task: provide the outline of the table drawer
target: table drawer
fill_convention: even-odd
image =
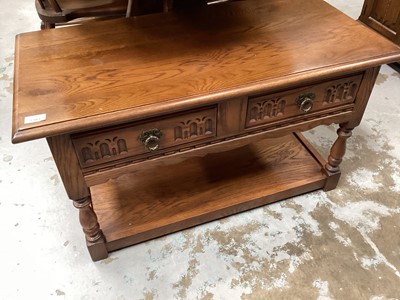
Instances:
[[[139,155],[157,155],[170,148],[177,146],[204,140],[216,137],[216,123],[217,107],[206,108],[145,121],[140,123],[133,123],[126,125],[103,130],[98,130],[85,134],[72,136],[72,140],[81,165],[83,167],[89,167]]]
[[[321,111],[325,109],[352,103],[354,102],[362,79],[362,74],[354,76],[328,81],[314,85],[273,94],[259,95],[249,97],[246,116],[246,127],[249,128],[284,119],[313,112]]]

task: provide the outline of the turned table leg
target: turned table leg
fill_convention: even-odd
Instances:
[[[90,192],[83,175],[71,140],[69,135],[63,135],[61,136],[49,137],[47,140],[51,151],[69,198],[73,200],[74,205],[79,211],[79,219],[84,232],[89,252],[93,261],[95,261],[107,258],[108,254],[103,233],[100,228],[95,211],[93,209]]]
[[[340,124],[340,128],[337,131],[338,136],[336,140],[332,146],[330,150],[330,154],[328,158],[328,161],[325,166],[325,171],[329,177],[328,178],[324,188],[325,192],[334,189],[337,185],[339,180],[340,174],[340,170],[339,166],[341,163],[346,151],[346,142],[348,138],[352,135],[353,128],[347,128],[345,124]]]
[[[94,261],[102,259],[107,257],[108,253],[105,244],[104,237],[97,219],[97,216],[94,211],[92,205],[91,196],[88,196],[82,199],[72,201],[75,208],[79,209],[79,220],[86,238],[87,245],[91,256]]]

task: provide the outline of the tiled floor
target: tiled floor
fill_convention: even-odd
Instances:
[[[254,210],[112,253],[108,259],[94,263],[90,259],[86,249],[76,210],[72,206],[64,190],[51,155],[44,140],[15,145],[10,144],[14,37],[18,33],[39,29],[39,21],[36,15],[33,0],[6,1],[0,0],[0,50],[0,240],[0,299],[261,299],[400,299],[400,291],[400,169],[400,75],[387,66],[383,66],[362,124],[355,131],[350,141],[343,167],[343,176],[337,189],[328,193],[317,192]],[[335,136],[335,127],[320,127],[306,133],[322,150],[328,148]],[[329,2],[352,17],[357,18],[361,10],[362,0],[330,0]]]

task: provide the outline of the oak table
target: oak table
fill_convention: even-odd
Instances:
[[[46,138],[68,195],[79,210],[79,216],[92,260],[107,258],[108,252],[218,218],[317,189],[332,190],[338,182],[346,140],[360,122],[381,64],[400,60],[400,48],[320,0],[249,0],[180,11],[21,34],[16,39],[13,126],[13,143]],[[320,125],[339,123],[338,137],[326,162],[298,132]]]

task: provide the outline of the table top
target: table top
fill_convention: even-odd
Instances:
[[[266,89],[276,89],[333,75],[354,72],[386,63],[400,60],[400,48],[359,23],[346,16],[322,0],[247,0],[225,3],[185,12],[181,11],[116,20],[90,23],[80,26],[54,29],[20,34],[16,39],[13,126],[13,142],[18,142],[112,125],[187,108],[205,105],[216,100],[253,94]]]

